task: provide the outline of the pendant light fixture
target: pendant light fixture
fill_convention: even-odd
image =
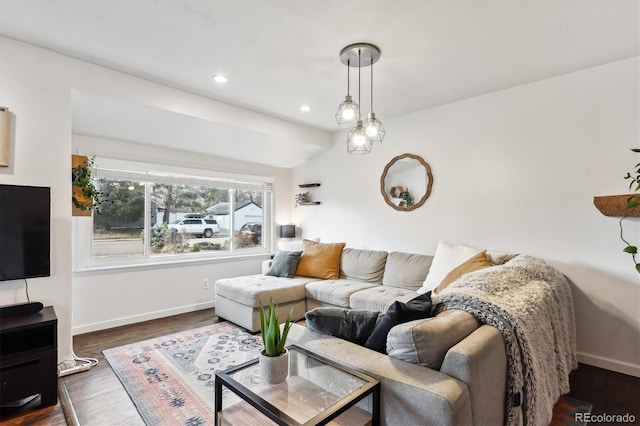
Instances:
[[[355,122],[355,126],[349,130],[347,138],[347,151],[351,154],[366,154],[371,153],[372,142],[381,142],[385,132],[381,122],[375,118],[375,114],[371,105],[371,110],[365,124],[363,123],[360,106],[355,112],[355,120],[347,125],[351,127]],[[358,103],[355,105],[361,105],[360,93],[361,91],[361,68],[373,65],[380,57],[380,51],[378,47],[368,43],[354,43],[343,48],[340,54],[341,62],[348,68],[357,64],[358,70]],[[344,111],[343,106],[347,101],[351,101],[349,90],[345,101],[340,106],[336,115],[339,126],[344,127],[343,122],[339,120],[338,114]],[[373,68],[371,71],[371,101],[373,101]]]
[[[381,143],[383,139],[385,134],[385,130],[381,122],[375,117],[375,113],[373,111],[373,62],[371,65],[370,93],[370,111],[368,115],[368,118],[364,125],[365,129],[366,137],[373,143]]]
[[[360,112],[359,110],[356,123],[356,127],[352,128],[348,133],[347,142],[347,151],[351,154],[367,154],[371,152],[371,141],[367,139]],[[360,94],[361,90],[360,85],[361,80],[360,76],[361,72],[361,48],[357,50],[358,57],[358,104],[360,104]]]
[[[340,104],[335,116],[337,122],[339,127],[348,128],[353,126],[356,122],[359,112],[359,108],[358,104],[353,101],[350,92],[350,81],[349,70],[350,66],[348,61],[347,68],[347,94],[344,101]]]

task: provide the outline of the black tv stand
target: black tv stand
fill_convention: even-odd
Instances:
[[[57,319],[53,306],[47,306],[38,313],[26,315],[16,316],[4,319],[0,323],[0,391],[0,406],[9,406],[17,401],[23,400],[33,395],[40,394],[41,406],[55,405],[57,401]]]
[[[3,319],[17,316],[34,314],[40,312],[43,308],[43,304],[40,302],[30,302],[26,303],[22,303],[2,306],[0,306],[0,319]]]

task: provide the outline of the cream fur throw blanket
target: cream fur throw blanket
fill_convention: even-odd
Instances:
[[[503,265],[492,267],[466,274],[438,294],[433,294],[433,300],[438,310],[458,309],[470,312],[482,322],[493,326],[500,330],[503,336],[507,354],[507,366],[506,424],[513,425],[523,422],[527,425],[549,425],[552,418],[553,406],[561,395],[569,392],[569,373],[577,367],[574,311],[570,286],[564,275],[541,259],[521,254]],[[522,403],[522,407],[518,406],[518,398]],[[525,417],[520,416],[520,407]]]

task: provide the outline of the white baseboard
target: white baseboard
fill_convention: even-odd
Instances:
[[[148,312],[136,315],[124,317],[72,327],[72,335],[75,335],[112,328],[165,317],[215,307],[215,301],[209,301],[191,305],[182,306],[164,310]]]
[[[629,375],[637,377],[640,377],[640,365],[633,364],[604,357],[578,352],[577,356],[579,362],[593,366]]]

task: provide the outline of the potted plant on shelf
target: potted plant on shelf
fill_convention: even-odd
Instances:
[[[288,351],[285,347],[287,336],[291,326],[291,321],[293,313],[293,309],[290,310],[285,323],[281,331],[278,310],[278,304],[274,305],[271,299],[268,308],[269,312],[265,314],[265,309],[260,303],[260,315],[261,335],[263,342],[264,348],[260,353],[259,360],[261,373],[265,384],[277,384],[286,380],[288,373]]]
[[[594,196],[594,203],[597,208],[604,216],[619,217],[619,237],[625,245],[623,251],[631,255],[636,271],[640,274],[640,263],[637,259],[638,251],[638,246],[630,243],[624,235],[623,221],[631,217],[640,217],[640,162],[634,166],[633,170],[625,175],[624,179],[630,181],[628,188],[634,192],[630,194],[599,196]],[[640,153],[640,148],[633,148],[630,150],[636,153]]]
[[[309,192],[303,192],[305,193],[300,193],[295,196],[296,205],[298,205],[311,202],[310,201],[310,196]]]
[[[620,232],[620,238],[626,245],[623,251],[630,254],[635,265],[637,272],[640,273],[640,263],[637,261],[636,256],[638,254],[638,250],[637,246],[630,244],[625,238],[623,234],[623,226],[622,224],[625,219],[633,214],[636,209],[640,206],[640,194],[629,195],[626,201],[626,210],[625,215],[619,220]],[[628,172],[624,178],[630,180],[629,189],[634,191],[636,194],[640,189],[640,163],[637,163],[632,172]],[[634,148],[632,152],[640,153],[640,149]]]

